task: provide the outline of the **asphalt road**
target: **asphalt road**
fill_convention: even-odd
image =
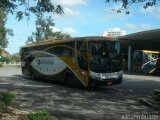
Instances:
[[[13,106],[19,109],[30,111],[37,110],[46,110],[58,120],[103,120],[107,119],[112,120],[121,120],[119,119],[126,120],[139,120],[145,117],[151,117],[148,115],[160,115],[160,111],[158,111],[152,108],[144,106],[138,103],[138,98],[148,97],[148,96],[152,95],[152,90],[160,88],[160,77],[142,75],[124,74],[123,78],[123,83],[119,85],[101,87],[99,88],[91,88],[87,89],[81,88],[71,88],[51,82],[35,81],[24,77],[21,73],[20,67],[14,66],[7,66],[0,68],[0,91],[7,91],[12,92],[16,94],[16,99]],[[159,120],[160,116],[157,118],[151,120]]]

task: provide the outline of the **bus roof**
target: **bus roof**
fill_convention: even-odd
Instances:
[[[160,54],[160,51],[155,51],[147,50],[143,50],[143,52],[148,53],[155,53]]]
[[[114,38],[104,37],[95,36],[91,37],[82,37],[68,38],[56,38],[48,40],[44,40],[37,43],[35,43],[23,46],[22,48],[28,48],[36,46],[44,45],[51,44],[63,43],[75,41],[79,41],[83,40],[87,41],[96,40],[94,41],[98,40],[96,39],[101,40],[116,41],[116,39]]]

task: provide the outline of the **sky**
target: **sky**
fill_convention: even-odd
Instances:
[[[120,3],[112,4],[114,3],[105,3],[105,0],[52,0],[55,4],[59,4],[63,7],[64,13],[63,15],[59,15],[53,14],[51,15],[54,20],[55,24],[53,31],[61,31],[69,34],[73,37],[92,36],[102,36],[103,34],[107,29],[118,28],[125,31],[129,34],[141,31],[155,29],[160,28],[160,3],[158,3],[155,7],[151,7],[146,10],[143,9],[143,4],[134,4],[129,8],[130,12],[129,16],[122,12],[123,13],[117,13],[112,9],[116,9],[120,7]],[[7,22],[6,27],[13,29],[14,35],[13,37],[8,36],[9,46],[5,49],[11,54],[13,54],[19,52],[20,47],[25,45],[25,43],[29,35],[30,36],[35,30],[35,16],[32,14],[29,21],[27,21],[27,17],[20,21],[16,20],[14,15],[9,14]]]

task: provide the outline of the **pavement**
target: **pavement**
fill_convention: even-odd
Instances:
[[[160,88],[160,77],[154,76],[142,75],[138,75],[127,73],[124,74],[122,84],[112,86],[94,87],[86,89],[84,88],[70,88],[61,84],[58,84],[51,81],[43,81],[37,80],[37,81],[24,77],[21,73],[20,67],[14,66],[8,66],[0,68],[0,91],[5,91],[12,92],[16,94],[16,99],[14,103],[14,107],[21,110],[31,111],[40,110],[46,110],[53,116],[58,120],[97,120],[115,120],[126,119],[124,120],[130,119],[134,120],[138,119],[138,117],[142,118],[146,117],[151,117],[155,116],[155,120],[160,120],[160,111],[156,109],[143,105],[138,102],[139,98],[144,98],[152,95],[152,90]]]

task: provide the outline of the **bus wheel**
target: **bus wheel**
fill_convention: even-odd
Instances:
[[[34,73],[31,73],[31,79],[34,80],[35,80],[35,77]]]
[[[32,80],[36,80],[36,77],[34,71],[32,69],[32,72],[30,74]]]
[[[122,82],[122,77],[121,77],[117,80],[116,84],[121,84]]]
[[[73,75],[72,75],[68,73],[67,75],[66,73],[64,80],[66,85],[70,87],[73,87],[74,85],[74,79]]]

